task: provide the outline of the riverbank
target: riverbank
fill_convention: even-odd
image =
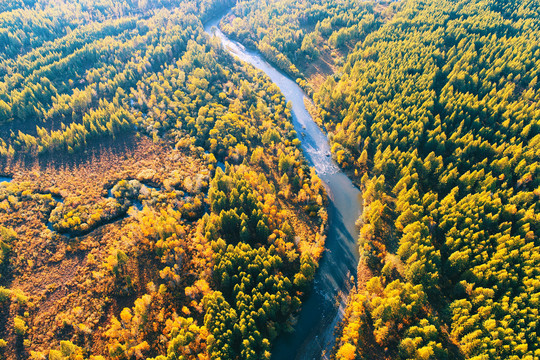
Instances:
[[[333,331],[342,317],[347,295],[351,288],[351,281],[356,279],[358,259],[357,239],[358,235],[355,223],[361,212],[362,199],[360,191],[339,168],[330,155],[330,146],[326,136],[313,120],[304,103],[305,92],[288,76],[267,62],[260,53],[246,48],[237,42],[231,40],[216,27],[223,16],[212,20],[205,25],[205,32],[218,37],[223,45],[231,54],[261,70],[279,87],[288,102],[292,104],[293,123],[297,134],[305,134],[300,137],[302,149],[306,158],[325,184],[329,198],[329,223],[324,255],[321,259],[311,292],[304,302],[292,335],[282,336],[274,343],[273,360],[306,359],[320,359],[330,352],[334,342]]]

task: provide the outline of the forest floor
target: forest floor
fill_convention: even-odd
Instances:
[[[2,171],[13,176],[12,182],[2,185],[11,197],[0,202],[0,224],[13,229],[17,234],[17,239],[11,243],[10,269],[1,284],[11,291],[22,296],[15,302],[0,304],[9,314],[0,330],[0,337],[10,344],[18,344],[5,350],[6,355],[10,354],[18,358],[24,358],[25,351],[46,349],[57,346],[59,340],[70,340],[75,333],[90,343],[104,344],[99,339],[105,331],[104,324],[126,306],[132,306],[135,299],[146,292],[146,284],[157,279],[159,272],[151,261],[145,261],[145,266],[132,265],[130,269],[134,290],[129,296],[110,296],[110,278],[104,270],[108,257],[118,249],[128,252],[129,247],[134,245],[126,242],[124,236],[130,232],[137,231],[137,216],[123,217],[99,227],[84,236],[76,237],[65,236],[51,230],[47,225],[51,207],[50,202],[41,203],[35,199],[24,195],[53,193],[62,196],[64,206],[90,205],[108,196],[107,189],[122,179],[141,179],[161,187],[173,177],[185,178],[209,172],[203,160],[195,155],[188,155],[163,142],[154,144],[148,137],[129,136],[115,141],[106,141],[90,148],[82,154],[57,156],[54,160],[42,157],[33,161],[20,159],[2,167]],[[23,346],[17,335],[11,331],[15,316],[22,316],[28,327],[25,338],[30,341]]]
[[[345,62],[349,53],[353,51],[356,44],[348,44],[341,48],[334,48],[328,45],[327,41],[320,39],[321,44],[317,49],[319,52],[319,57],[315,60],[302,62],[295,64],[304,75],[309,84],[313,89],[315,93],[319,91],[320,88],[327,78],[339,72],[341,67]],[[385,19],[389,20],[393,15],[387,10],[390,3],[381,2],[377,3],[373,11],[376,13],[384,14]],[[303,30],[310,32],[314,30],[314,27],[309,27]]]
[[[324,82],[325,82],[328,76],[335,74],[338,69],[338,64],[342,62],[346,54],[340,51],[325,46],[320,49],[320,56],[314,61],[303,63],[308,66],[300,67],[300,71],[304,74],[308,82],[316,93],[317,93]]]
[[[175,150],[171,152],[170,146],[163,144],[154,144],[146,137],[138,137],[134,134],[129,134],[119,139],[107,139],[88,147],[85,151],[71,155],[66,153],[56,153],[52,156],[41,156],[37,158],[20,159],[6,165],[2,170],[6,173],[12,174],[14,183],[27,182],[38,185],[43,192],[49,190],[60,195],[67,201],[71,200],[75,201],[74,197],[85,200],[98,199],[104,195],[103,190],[117,180],[137,177],[140,171],[146,170],[151,176],[148,180],[159,185],[168,175],[168,171],[175,169],[185,155]]]

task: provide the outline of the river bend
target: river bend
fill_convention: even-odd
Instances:
[[[281,90],[287,101],[292,103],[293,124],[297,133],[301,135],[301,147],[305,156],[325,184],[329,197],[329,225],[325,248],[314,282],[312,291],[303,303],[293,334],[279,337],[273,347],[273,360],[300,360],[325,359],[334,344],[334,329],[343,316],[346,297],[350,288],[351,276],[356,278],[359,255],[357,245],[358,232],[354,224],[361,212],[362,197],[360,192],[340,169],[330,156],[330,146],[327,138],[314,121],[305,107],[304,102],[305,92],[288,76],[267,62],[260,53],[246,48],[241,44],[230,39],[219,30],[218,26],[223,16],[219,16],[205,24],[205,32],[219,38],[224,48],[236,57],[263,71]]]

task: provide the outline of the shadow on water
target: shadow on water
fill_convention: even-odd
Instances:
[[[351,287],[351,277],[356,278],[358,259],[357,239],[358,235],[355,223],[361,212],[362,201],[360,192],[340,169],[330,156],[330,146],[327,138],[313,120],[304,105],[305,92],[285,74],[268,63],[258,52],[247,49],[242,45],[229,39],[217,27],[220,21],[225,15],[223,13],[205,25],[206,32],[219,38],[222,44],[231,54],[265,72],[281,90],[287,101],[292,103],[293,122],[296,132],[301,135],[301,147],[310,165],[314,166],[319,176],[325,184],[330,200],[328,209],[329,215],[329,227],[325,246],[326,250],[320,262],[311,292],[303,303],[293,334],[280,336],[274,344],[272,359],[277,360],[306,359],[317,359],[326,358],[334,344],[333,332],[343,313],[345,298]]]

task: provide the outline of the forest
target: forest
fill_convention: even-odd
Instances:
[[[230,57],[217,40],[204,33],[202,24],[231,3],[226,1],[45,1],[3,1],[0,10],[0,109],[1,161],[0,216],[0,358],[65,359],[270,359],[272,341],[281,333],[292,331],[293,318],[308,291],[323,250],[327,220],[325,187],[301,154],[289,107],[279,89],[256,70]]]
[[[540,356],[538,333],[540,189],[540,88],[538,81],[540,66],[540,3],[536,1],[437,0],[433,1],[411,0],[392,4],[385,10],[388,21],[380,22],[380,16],[369,14],[353,17],[359,24],[335,22],[350,13],[339,14],[344,2],[339,2],[331,16],[327,10],[333,6],[309,2],[282,1],[261,5],[257,2],[240,3],[225,28],[248,46],[256,46],[266,56],[265,48],[272,46],[276,56],[266,55],[270,59],[286,58],[297,68],[317,54],[307,45],[313,43],[319,52],[327,46],[339,48],[338,38],[353,42],[344,62],[313,94],[319,116],[331,142],[333,158],[356,180],[363,192],[364,212],[359,220],[361,265],[366,264],[375,276],[357,286],[351,295],[332,356],[337,359],[368,359],[389,358],[412,359],[533,359]],[[311,40],[324,35],[324,24],[329,21],[333,31],[326,42]],[[321,15],[312,34],[305,13]],[[358,26],[366,31],[353,32],[350,26]],[[285,70],[289,65],[272,60]],[[374,5],[365,2],[367,10]],[[348,37],[339,33],[359,35]]]
[[[279,88],[262,73],[230,56],[217,39],[204,33],[203,24],[230,8],[219,25],[225,34],[260,53],[305,89],[310,112],[327,135],[334,159],[363,192],[363,213],[358,220],[360,260],[357,279],[336,332],[331,359],[535,359],[539,357],[540,239],[540,0],[423,0],[381,1],[127,0],[10,0],[0,3],[0,333],[0,358],[65,359],[270,359],[275,339],[294,330],[295,317],[309,293],[324,249],[328,219],[326,187],[302,154],[290,107]]]
[[[222,28],[225,33],[249,47],[257,49],[271,62],[294,79],[309,94],[319,87],[326,76],[338,71],[348,53],[353,49],[355,44],[365,38],[368,34],[381,26],[389,16],[384,10],[388,1],[379,1],[341,0],[333,2],[313,0],[299,2],[288,0],[261,2],[248,0],[238,2],[222,23]]]

